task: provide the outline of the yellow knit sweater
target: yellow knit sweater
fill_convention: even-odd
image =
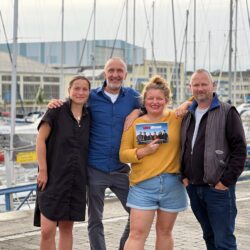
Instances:
[[[158,149],[155,153],[148,155],[143,158],[139,160],[138,159],[136,154],[136,150],[145,146],[146,145],[138,145],[136,141],[136,124],[141,123],[151,123],[141,117],[135,120],[132,126],[128,130],[123,133],[120,150],[120,158],[121,162],[127,163],[131,163],[132,169],[130,175],[130,185],[134,185],[145,180],[156,176],[163,173],[179,173],[180,169],[179,155],[180,153],[180,133],[181,119],[176,117],[172,110],[167,110],[164,117],[157,122],[168,122],[168,142],[160,145]]]

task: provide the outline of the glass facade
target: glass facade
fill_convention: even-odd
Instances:
[[[58,99],[59,99],[59,85],[44,85],[43,90],[43,97],[45,100]]]
[[[23,87],[23,99],[26,100],[35,100],[36,98],[39,87],[39,85],[37,84],[24,84]]]

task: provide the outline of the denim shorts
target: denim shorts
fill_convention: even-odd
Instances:
[[[170,212],[177,212],[184,211],[186,208],[187,210],[188,202],[186,190],[180,180],[180,176],[177,174],[163,174],[141,182],[135,185],[130,187],[128,196],[127,201],[127,206],[131,208],[135,208],[145,210],[157,210],[159,209],[163,211]]]

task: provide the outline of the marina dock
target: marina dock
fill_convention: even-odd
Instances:
[[[40,229],[32,226],[33,218],[33,210],[19,211],[0,213],[0,250],[32,250],[39,249]],[[200,227],[193,215],[190,207],[188,210],[179,214],[174,229],[175,250],[206,250]],[[238,246],[238,250],[248,250],[250,245],[250,239],[249,235],[250,227],[250,178],[243,178],[237,185],[237,192],[236,190],[238,211],[235,234],[237,238]],[[127,216],[116,197],[105,201],[104,224],[106,239],[107,250],[118,250],[119,239],[126,223]],[[87,231],[87,222],[82,223],[75,223],[74,230],[74,241],[73,250],[90,250]],[[146,243],[145,250],[154,250],[155,233],[155,229],[153,224],[150,234]]]

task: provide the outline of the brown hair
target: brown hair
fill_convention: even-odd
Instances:
[[[145,86],[142,92],[142,98],[143,104],[144,104],[147,92],[152,89],[158,89],[162,91],[167,102],[170,102],[172,96],[170,88],[168,83],[164,78],[159,75],[154,75]]]
[[[69,83],[69,89],[72,87],[73,83],[77,80],[83,80],[87,82],[89,86],[89,89],[91,89],[91,84],[89,80],[85,76],[81,75],[76,75],[78,76],[74,76]]]

